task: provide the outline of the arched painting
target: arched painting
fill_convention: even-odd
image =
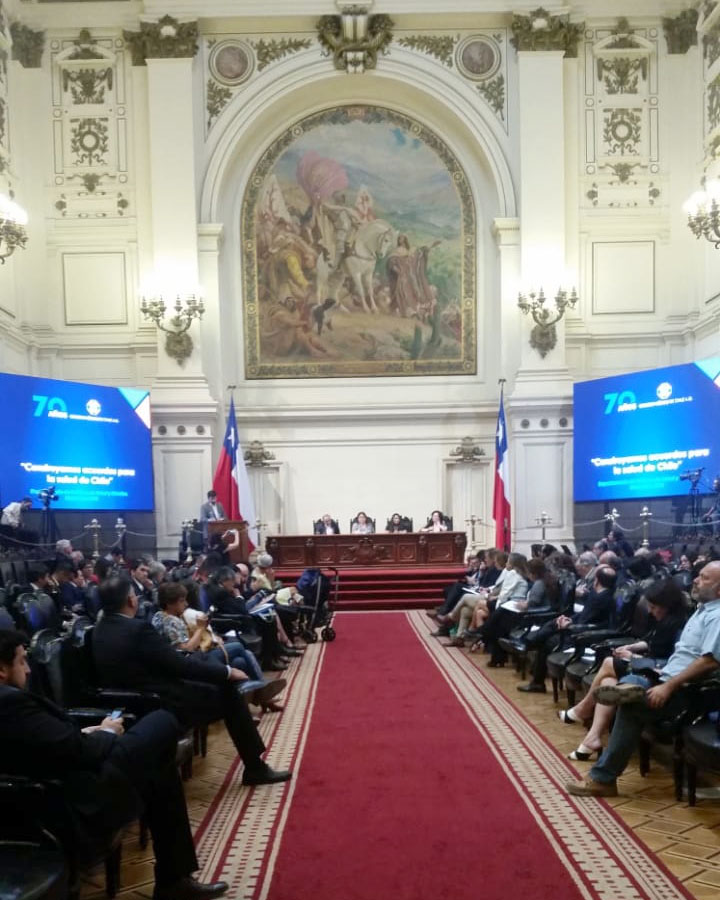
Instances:
[[[246,377],[253,379],[300,377],[395,376],[472,374],[476,372],[475,277],[475,211],[466,176],[451,151],[437,134],[402,114],[376,106],[341,106],[319,112],[292,125],[265,153],[250,177],[243,205],[242,218]]]

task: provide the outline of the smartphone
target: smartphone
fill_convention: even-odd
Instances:
[[[123,718],[124,713],[124,709],[116,709],[111,712],[109,718],[112,720]]]

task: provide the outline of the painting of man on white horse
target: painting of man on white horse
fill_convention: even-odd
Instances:
[[[463,235],[474,219],[474,207],[462,172],[447,147],[401,114],[369,106],[337,108],[306,118],[278,148],[270,147],[251,178],[243,205],[244,291],[246,334],[256,336],[247,343],[246,356],[252,377],[363,375],[466,372],[475,365],[474,328],[457,330],[447,327],[445,309],[468,308],[459,302],[474,282],[474,258]],[[293,327],[313,334],[312,355],[304,341],[278,341],[277,324],[290,296],[295,304]]]

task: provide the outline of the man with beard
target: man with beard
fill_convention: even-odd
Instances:
[[[683,710],[685,700],[677,691],[683,685],[707,677],[720,667],[720,561],[714,561],[705,565],[693,582],[692,596],[698,603],[697,610],[687,622],[673,653],[660,672],[647,675],[632,674],[624,677],[618,684],[600,686],[593,691],[597,702],[619,707],[608,745],[598,761],[590,770],[588,778],[583,782],[571,782],[566,786],[569,793],[583,797],[604,797],[617,795],[616,779],[624,771],[635,748],[643,728],[649,723],[675,716]]]

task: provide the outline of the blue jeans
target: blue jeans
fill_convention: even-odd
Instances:
[[[259,664],[253,653],[246,649],[241,642],[226,642],[224,648],[227,653],[227,661],[222,648],[216,647],[204,654],[205,658],[242,670],[250,679],[263,681],[263,674]]]
[[[635,750],[644,727],[648,724],[675,716],[684,706],[683,698],[676,693],[672,695],[668,702],[660,708],[651,708],[643,702],[633,703],[618,707],[615,720],[607,747],[596,764],[591,767],[589,774],[591,779],[600,783],[612,783],[622,774]],[[639,674],[631,674],[620,679],[620,683],[638,684],[647,689],[654,685],[651,681]]]

